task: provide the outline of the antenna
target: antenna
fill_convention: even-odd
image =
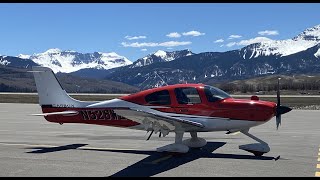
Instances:
[[[168,84],[158,75],[156,71],[153,72],[168,86]]]

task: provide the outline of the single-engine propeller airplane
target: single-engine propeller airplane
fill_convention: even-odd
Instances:
[[[89,102],[76,100],[69,96],[60,84],[53,71],[49,68],[36,66],[32,70],[35,80],[39,98],[39,102],[43,113],[33,115],[43,116],[47,121],[61,124],[66,123],[79,123],[101,125],[135,129],[140,130],[151,131],[148,140],[153,132],[158,133],[164,137],[171,132],[175,132],[175,142],[165,146],[157,148],[157,152],[172,152],[185,153],[189,151],[189,148],[201,148],[207,144],[205,139],[198,137],[197,132],[227,131],[227,134],[240,132],[258,142],[239,146],[240,149],[245,150],[257,156],[261,156],[265,153],[269,152],[270,148],[268,144],[255,136],[249,133],[250,128],[263,124],[270,120],[275,116],[277,129],[281,121],[281,115],[291,111],[291,108],[280,105],[280,101],[279,80],[278,79],[277,103],[265,101],[260,101],[257,96],[252,96],[251,99],[235,99],[222,90],[212,86],[201,84],[182,84],[170,85],[141,91],[137,93],[124,96],[115,99],[98,102]],[[192,137],[183,141],[183,136],[187,131]]]

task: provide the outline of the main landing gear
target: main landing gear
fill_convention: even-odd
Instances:
[[[175,143],[171,144],[161,147],[157,148],[158,153],[159,152],[166,152],[183,153],[187,153],[189,150],[189,148],[200,148],[206,145],[207,143],[205,139],[197,137],[197,132],[190,132],[191,138],[182,141],[184,133],[183,131],[178,131],[176,132],[175,133]],[[254,154],[256,156],[261,156],[265,153],[268,153],[270,150],[270,148],[266,142],[265,142],[253,135],[248,132],[250,130],[242,130],[240,132],[249,137],[257,141],[259,143],[254,143],[250,144],[240,145],[239,148],[240,149],[247,151]]]
[[[255,140],[260,143],[255,143],[243,145],[240,145],[239,148],[240,149],[247,151],[254,154],[256,156],[262,156],[264,153],[268,153],[270,150],[270,148],[266,142],[265,142],[253,135],[248,132],[250,130],[242,130],[244,131],[240,131],[240,132],[249,137]]]
[[[184,132],[178,132],[175,132],[175,143],[171,144],[158,148],[157,149],[158,152],[171,152],[182,153],[186,153],[189,151],[189,147],[192,148],[199,148],[205,146],[207,143],[205,139],[197,137],[197,132],[190,132],[191,136],[192,137],[183,141],[182,142]]]

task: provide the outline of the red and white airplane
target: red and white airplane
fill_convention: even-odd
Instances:
[[[239,146],[239,148],[260,156],[270,151],[268,144],[260,139],[249,133],[249,129],[267,122],[276,116],[276,126],[278,127],[281,121],[281,114],[289,112],[291,108],[280,105],[280,98],[279,87],[277,94],[277,104],[273,102],[262,101],[256,96],[252,96],[250,100],[240,99],[235,99],[220,89],[210,86],[202,84],[180,84],[172,85],[146,90],[133,94],[110,100],[99,102],[88,102],[76,100],[70,97],[62,87],[51,69],[44,67],[33,67],[33,72],[39,97],[39,103],[42,108],[42,114],[34,114],[44,117],[47,121],[61,124],[66,123],[79,123],[101,125],[141,130],[146,131],[151,131],[149,138],[153,132],[161,134],[165,136],[171,132],[175,132],[175,142],[166,146],[157,148],[157,152],[174,152],[185,153],[189,151],[189,148],[199,148],[206,145],[206,140],[197,136],[197,132],[225,131],[228,133],[240,132],[257,141],[259,143],[248,144]],[[187,132],[191,134],[191,138],[183,140],[183,135]]]

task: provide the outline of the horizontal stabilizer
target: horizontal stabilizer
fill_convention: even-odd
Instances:
[[[38,71],[32,70],[34,71],[26,71],[31,73],[38,72],[46,72],[44,71]]]
[[[33,116],[45,116],[58,115],[73,116],[77,115],[80,113],[77,111],[64,111],[60,112],[53,112],[49,113],[37,114],[30,114]]]

